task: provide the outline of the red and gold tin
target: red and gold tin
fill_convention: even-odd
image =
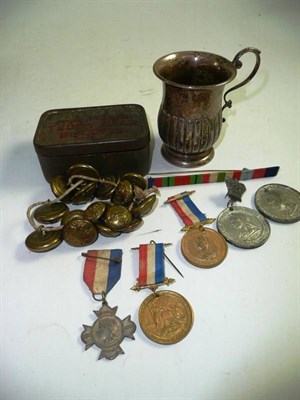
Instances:
[[[63,109],[49,110],[42,114],[34,137],[34,145],[45,179],[49,182],[52,177],[65,174],[69,167],[75,164],[81,163],[90,165],[97,169],[101,176],[114,175],[120,175],[127,172],[134,171],[144,176],[149,172],[151,161],[150,134],[145,111],[142,106],[135,104],[128,104],[124,105],[118,105]]]

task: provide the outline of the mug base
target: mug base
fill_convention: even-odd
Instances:
[[[174,151],[168,147],[164,143],[161,148],[161,153],[165,160],[174,165],[184,168],[191,168],[208,164],[213,158],[214,156],[214,147],[204,152],[196,154],[186,154]]]

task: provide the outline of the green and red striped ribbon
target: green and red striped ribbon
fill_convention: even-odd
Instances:
[[[148,182],[148,187],[150,188],[154,186],[159,187],[164,187],[185,185],[198,184],[212,183],[219,182],[224,182],[227,177],[243,181],[244,180],[256,179],[276,176],[279,170],[279,166],[270,167],[253,169],[245,168],[241,170],[215,171],[204,173],[185,175],[180,175],[157,177],[152,177],[150,176],[147,178]]]

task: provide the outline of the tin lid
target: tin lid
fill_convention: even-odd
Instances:
[[[39,121],[34,138],[34,146],[37,153],[44,156],[54,156],[80,154],[88,154],[112,152],[117,152],[140,149],[146,146],[150,140],[150,134],[145,111],[142,106],[135,104],[128,104],[124,105],[118,105],[76,108],[50,110],[43,113]]]

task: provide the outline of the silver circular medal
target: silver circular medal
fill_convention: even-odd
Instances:
[[[275,222],[288,224],[296,222],[300,220],[300,193],[296,190],[288,186],[280,184],[267,184],[257,190],[254,200],[257,210],[267,218]]]
[[[268,222],[261,214],[254,210],[249,208],[238,206],[233,206],[225,209],[221,212],[217,219],[217,229],[229,243],[241,248],[250,249],[258,247],[264,244],[268,239],[270,235],[270,226]]]

